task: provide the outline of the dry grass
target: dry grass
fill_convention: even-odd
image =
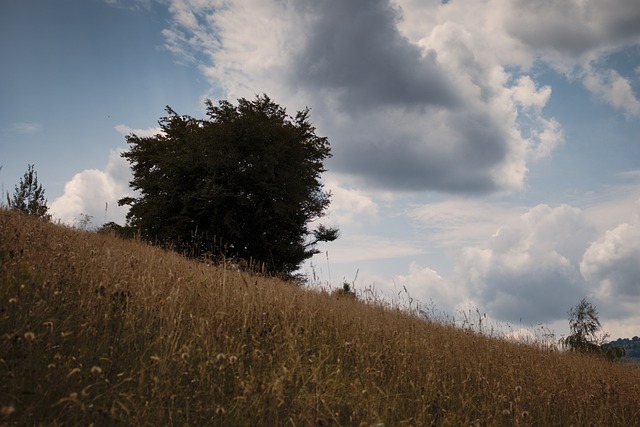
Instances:
[[[251,276],[198,263],[140,243],[69,229],[0,209],[0,425],[318,425],[452,426],[467,425],[577,425],[627,426],[640,424],[640,369],[571,354],[548,351],[491,338],[443,324],[426,322],[399,310],[310,290],[268,278]]]

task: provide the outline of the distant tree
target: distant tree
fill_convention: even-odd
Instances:
[[[324,191],[320,178],[324,168],[323,161],[331,155],[327,138],[316,136],[315,129],[309,121],[309,110],[305,109],[292,117],[265,94],[250,101],[243,98],[235,105],[221,100],[216,107],[209,99],[206,103],[208,120],[201,120],[179,115],[167,106],[168,116],[160,119],[161,133],[151,137],[128,136],[129,150],[122,154],[131,164],[133,175],[131,186],[140,196],[120,199],[119,205],[131,205],[126,221],[143,239],[173,247],[194,257],[207,252],[262,262],[270,272],[293,273],[304,260],[317,253],[315,247],[318,242],[335,240],[339,230],[319,225],[312,230],[309,226],[323,215],[330,202],[330,193]]]
[[[34,165],[29,165],[24,175],[20,180],[19,184],[15,186],[15,190],[12,198],[9,198],[8,202],[10,208],[43,218],[48,220],[52,217],[48,213],[47,201],[44,196],[45,191],[40,183],[38,183],[37,172],[34,171]]]
[[[562,339],[562,344],[570,350],[585,353],[601,353],[603,341],[609,336],[601,332],[601,326],[596,309],[585,297],[578,304],[569,310],[569,322],[571,334]]]

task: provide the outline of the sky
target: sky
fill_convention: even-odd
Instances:
[[[420,302],[435,312],[459,318],[471,310],[514,331],[548,328],[560,336],[568,332],[567,311],[585,296],[597,307],[604,330],[614,338],[640,336],[640,2],[633,0],[5,0],[0,3],[0,177],[4,201],[30,164],[34,164],[55,219],[74,225],[89,214],[95,227],[111,220],[123,224],[126,211],[116,200],[131,194],[129,166],[119,153],[127,149],[126,134],[154,135],[167,105],[179,113],[204,119],[204,101],[248,99],[265,93],[291,113],[310,107],[317,134],[328,137],[333,150],[323,180],[333,199],[324,223],[341,228],[340,240],[319,246],[320,252],[301,269],[320,282],[336,288],[349,281],[359,293],[371,292],[396,300]]]

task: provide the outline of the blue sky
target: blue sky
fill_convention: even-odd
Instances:
[[[334,152],[324,179],[334,198],[326,221],[341,228],[341,239],[328,245],[304,268],[334,286],[354,279],[358,290],[374,287],[379,294],[395,296],[400,289],[452,316],[473,306],[492,319],[515,327],[547,324],[559,334],[566,333],[566,311],[586,295],[598,307],[604,327],[613,337],[638,335],[640,328],[640,116],[640,3],[634,0],[552,0],[536,2],[521,0],[426,1],[422,0],[299,0],[284,2],[257,0],[5,0],[0,6],[0,184],[10,193],[29,164],[34,164],[56,218],[69,223],[88,213],[97,227],[107,220],[123,223],[126,211],[115,202],[128,193],[129,167],[118,155],[127,146],[123,135],[154,133],[167,104],[181,114],[203,117],[204,98],[234,100],[265,93],[292,112],[309,106],[319,134],[329,137]]]

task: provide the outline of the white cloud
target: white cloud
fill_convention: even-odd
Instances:
[[[592,243],[586,251],[580,264],[580,270],[583,276],[594,288],[594,295],[606,308],[607,317],[619,319],[637,313],[637,308],[640,301],[640,223],[638,219],[640,208],[638,208],[634,217],[634,223],[623,223],[608,231],[596,241]]]
[[[393,280],[397,287],[402,287],[411,298],[423,305],[430,306],[435,310],[443,315],[454,315],[457,307],[465,302],[464,297],[456,287],[455,285],[444,278],[435,270],[431,268],[422,266],[417,263],[412,262],[409,267],[409,272],[405,275],[396,275]]]
[[[4,129],[5,132],[9,132],[23,134],[31,134],[39,132],[41,129],[41,124],[36,122],[18,122],[11,124],[8,128]]]
[[[629,80],[621,76],[614,70],[607,70],[599,72],[589,69],[583,79],[584,86],[603,101],[615,108],[622,111],[628,116],[640,117],[640,102],[636,96]]]
[[[88,169],[76,174],[65,186],[63,195],[51,202],[50,209],[55,219],[59,219],[66,223],[71,224],[79,220],[82,213],[93,217],[92,226],[100,226],[105,222],[113,221],[122,225],[129,207],[119,207],[117,201],[121,198],[132,194],[127,184],[131,177],[128,163],[120,157],[121,150],[111,150],[106,170]]]
[[[585,249],[594,237],[595,230],[580,210],[564,205],[555,208],[539,204],[510,224],[499,229],[485,247],[469,247],[464,249],[456,267],[458,282],[467,286],[468,291],[476,306],[487,310],[490,316],[502,321],[518,322],[520,318],[526,323],[546,322],[563,318],[566,312],[587,290],[578,270],[578,266]]]
[[[545,106],[551,95],[552,91],[550,86],[545,86],[539,89],[537,88],[535,83],[530,76],[521,76],[515,85],[511,89],[515,100],[524,107],[527,108],[541,109]]]
[[[163,133],[162,128],[158,127],[143,129],[135,129],[123,124],[119,124],[113,128],[118,132],[124,136],[128,136],[129,135],[134,134],[139,137],[152,137],[159,134]]]
[[[531,146],[531,150],[533,158],[538,159],[549,157],[557,147],[564,142],[564,133],[560,124],[556,119],[550,119],[538,118],[538,129],[534,129],[532,132],[532,139],[534,142]]]
[[[350,226],[360,227],[366,223],[375,223],[379,221],[379,208],[377,203],[364,191],[353,188],[346,188],[334,180],[329,180],[325,189],[331,192],[331,203],[326,213],[325,219],[330,223],[339,227]]]

